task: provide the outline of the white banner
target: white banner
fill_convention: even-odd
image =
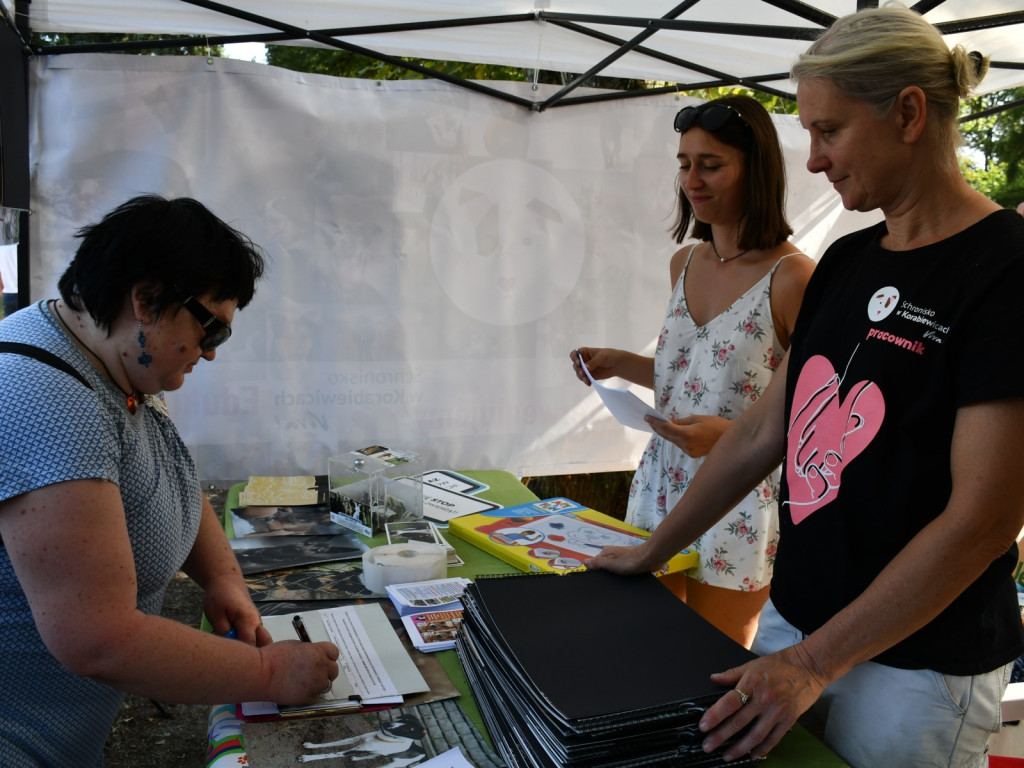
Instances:
[[[575,379],[567,355],[576,346],[613,346],[652,353],[669,295],[668,265],[677,137],[671,126],[674,113],[691,100],[670,95],[550,109],[542,114],[435,81],[378,82],[303,75],[248,62],[204,58],[80,55],[35,60],[31,75],[33,299],[56,295],[56,280],[78,244],[72,233],[136,193],[194,196],[265,248],[273,262],[250,307],[236,315],[235,333],[211,364],[202,362],[167,402],[206,479],[235,482],[254,474],[321,474],[330,455],[374,444],[419,453],[426,466],[461,469],[501,468],[528,475],[633,469],[647,435],[618,425],[594,393]],[[806,136],[794,117],[777,119],[789,161],[790,215],[800,247],[815,258],[833,237],[876,219],[847,215],[825,179],[805,172]]]

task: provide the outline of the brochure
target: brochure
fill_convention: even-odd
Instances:
[[[463,610],[436,611],[412,614],[403,617],[403,623],[410,639],[416,649],[422,652],[431,652],[455,648],[455,639],[462,620]]]
[[[444,610],[458,610],[462,608],[460,600],[465,589],[471,582],[468,578],[452,577],[441,579],[388,585],[385,590],[399,614],[404,617],[418,612]]]

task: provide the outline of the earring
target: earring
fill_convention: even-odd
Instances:
[[[146,339],[145,335],[142,329],[142,324],[140,320],[139,324],[138,341],[141,350],[141,354],[137,359],[140,364],[147,368],[148,368],[153,360],[152,356],[145,351]]]

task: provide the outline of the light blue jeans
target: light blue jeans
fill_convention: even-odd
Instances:
[[[1000,702],[1009,681],[1012,664],[976,676],[951,676],[928,670],[905,670],[867,661],[859,665],[826,689],[808,715],[810,730],[820,730],[826,744],[854,768],[984,768],[988,765],[987,744],[990,733],[999,729],[1001,719]],[[769,599],[762,612],[752,650],[759,655],[769,654],[800,642],[806,636],[782,618]]]

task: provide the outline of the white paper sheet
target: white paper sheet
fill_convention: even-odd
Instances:
[[[459,747],[454,747],[446,752],[438,755],[425,763],[420,763],[420,768],[473,768],[473,764],[466,759]]]
[[[428,691],[429,687],[387,618],[381,606],[374,604],[343,606],[319,611],[329,638],[340,650],[338,663],[352,684],[356,692],[363,700]]]
[[[607,408],[620,423],[628,427],[653,433],[651,426],[644,420],[644,416],[650,415],[659,420],[667,421],[668,419],[629,390],[624,388],[616,388],[607,386],[594,379],[582,358],[577,351],[581,365],[589,380]]]

